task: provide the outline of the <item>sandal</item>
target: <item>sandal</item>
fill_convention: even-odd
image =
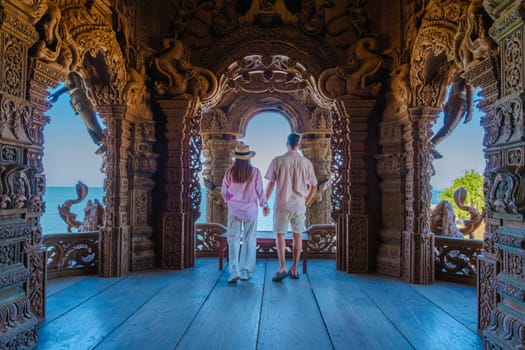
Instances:
[[[288,272],[288,275],[293,279],[299,279],[299,273],[295,274],[295,275],[293,274],[291,268]]]

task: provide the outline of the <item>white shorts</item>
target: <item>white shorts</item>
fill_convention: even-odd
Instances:
[[[289,224],[290,224],[291,228],[291,232],[301,233],[306,230],[305,225],[305,212],[290,212],[274,211],[273,222],[273,228],[275,233],[287,233]]]

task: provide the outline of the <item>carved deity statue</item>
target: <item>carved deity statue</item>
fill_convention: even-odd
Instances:
[[[35,26],[39,34],[40,38],[31,50],[32,55],[47,62],[52,62],[56,60],[60,52],[62,41],[59,31],[59,25],[61,18],[61,11],[56,5],[50,5],[45,13]]]
[[[94,201],[90,200],[89,199],[84,210],[84,219],[82,223],[79,228],[79,232],[97,231],[103,226],[105,210],[104,206],[100,203],[98,199],[94,199]]]
[[[454,73],[453,80],[449,93],[448,98],[444,106],[444,118],[443,125],[433,137],[431,141],[435,146],[449,136],[459,123],[460,120],[465,116],[464,124],[468,122],[472,119],[474,87],[466,83],[465,79],[460,76],[459,73]],[[435,158],[439,159],[443,157],[434,149],[433,152]]]
[[[464,226],[459,229],[456,225],[456,216],[450,203],[445,200],[440,201],[433,209],[430,216],[429,223],[431,231],[437,235],[448,236],[459,238],[465,238],[463,237],[473,238],[473,233],[482,224],[483,216],[476,208],[466,205],[465,202],[467,195],[467,191],[462,186],[454,192],[454,201],[459,208],[468,212],[470,216],[469,219],[464,220]]]
[[[490,18],[479,1],[473,1],[469,6],[465,18],[460,22],[459,27],[454,39],[454,43],[456,59],[457,64],[465,69],[472,64],[480,61],[490,55],[497,45],[493,41],[488,34],[488,29],[490,26]]]
[[[205,79],[197,74],[196,70],[187,59],[182,41],[175,39],[164,38],[163,43],[163,49],[159,56],[155,57],[153,63],[156,71],[160,73],[162,79],[155,81],[154,88],[160,96],[175,96],[190,92],[197,98],[202,98],[204,93],[208,90],[209,85]]]
[[[447,200],[442,200],[435,206],[431,213],[430,220],[430,228],[433,233],[437,235],[443,236],[447,236],[459,238],[463,238],[463,234],[459,231],[455,224],[456,218],[451,204]]]
[[[70,72],[67,77],[63,87],[49,96],[49,101],[54,102],[58,100],[59,96],[66,92],[69,93],[71,105],[77,115],[79,115],[86,126],[89,134],[96,145],[100,146],[96,153],[100,154],[105,151],[105,147],[102,143],[104,136],[102,129],[97,119],[96,113],[87,93],[87,88],[81,75],[76,72]]]
[[[392,93],[394,97],[396,103],[396,107],[398,112],[406,109],[411,101],[411,92],[409,80],[409,71],[410,69],[409,64],[403,64],[394,68],[391,74],[392,79],[391,84]]]
[[[367,98],[376,97],[382,86],[381,82],[383,73],[382,68],[384,59],[379,51],[379,45],[377,41],[374,37],[365,37],[360,39],[349,48],[346,65],[330,68],[322,72],[319,78],[319,86],[321,93],[330,98],[340,97],[345,94],[362,98]]]
[[[350,49],[346,65],[342,67],[347,77],[346,82],[346,94],[364,97],[377,96],[382,84],[378,80],[378,76],[384,60],[378,52],[378,43],[376,39],[372,37],[365,37],[357,41]]]

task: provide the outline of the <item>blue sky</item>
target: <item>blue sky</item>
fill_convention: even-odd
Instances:
[[[434,169],[436,173],[431,180],[431,184],[435,190],[442,190],[446,187],[450,186],[455,178],[464,174],[465,170],[472,169],[480,173],[483,173],[485,166],[482,143],[483,139],[484,131],[480,123],[481,113],[475,107],[472,120],[465,124],[461,121],[452,134],[439,143],[436,148],[438,152],[442,154],[444,158],[434,160]],[[436,132],[443,126],[443,117],[441,113],[433,127],[433,131]]]
[[[45,126],[44,135],[44,156],[43,160],[47,186],[58,186],[73,187],[80,180],[89,187],[102,187],[104,176],[100,171],[102,163],[102,156],[94,154],[98,147],[90,137],[82,120],[74,111],[69,102],[69,95],[65,92],[46,114],[51,120],[49,124]]]
[[[45,141],[44,166],[48,186],[74,186],[79,180],[92,187],[102,187],[104,176],[100,171],[102,163],[102,157],[95,154],[97,147],[88,134],[81,118],[76,115],[69,103],[69,96],[64,93],[47,113],[51,120],[50,124],[45,127]],[[439,144],[437,149],[444,157],[433,162],[436,174],[430,181],[434,189],[441,190],[450,185],[455,177],[462,175],[466,169],[472,169],[483,173],[484,161],[482,150],[483,129],[480,125],[480,113],[476,111],[472,120],[466,124],[460,123],[453,133]],[[291,132],[290,125],[282,115],[274,112],[264,112],[254,117],[248,124],[245,137],[241,140],[250,145],[251,149],[255,151],[256,155],[252,160],[252,164],[260,169],[263,176],[272,159],[276,156],[286,152],[286,137]],[[442,125],[443,121],[440,115],[433,128],[435,133]]]

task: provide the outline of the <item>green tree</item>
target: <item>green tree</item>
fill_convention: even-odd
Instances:
[[[458,219],[463,220],[469,218],[469,213],[458,208],[454,200],[454,192],[461,187],[465,188],[467,192],[467,197],[465,201],[465,205],[474,207],[481,213],[484,205],[483,186],[483,175],[472,169],[467,169],[463,175],[454,179],[452,185],[444,189],[439,198],[441,200],[446,200],[451,203],[455,214]]]

